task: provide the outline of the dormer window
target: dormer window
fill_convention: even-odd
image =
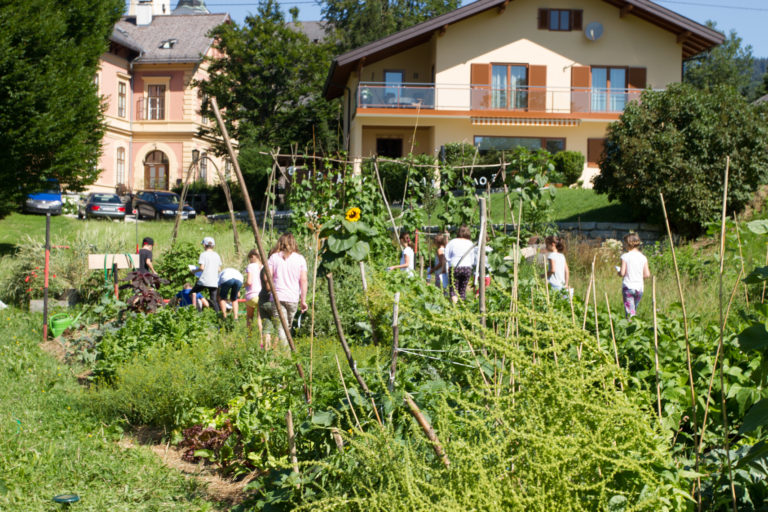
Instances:
[[[169,39],[161,42],[159,48],[164,49],[171,49],[178,43],[177,39]]]
[[[543,8],[538,10],[538,28],[543,30],[558,31],[570,31],[582,29],[582,10],[568,9],[549,9]]]

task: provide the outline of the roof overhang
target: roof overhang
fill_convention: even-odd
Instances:
[[[369,63],[378,61],[429,41],[435,33],[444,30],[447,26],[488,10],[505,6],[510,0],[479,0],[472,3],[338,56],[333,60],[326,81],[323,94],[327,100],[342,96],[351,72],[364,63]],[[621,9],[621,15],[634,15],[678,35],[678,42],[682,44],[683,58],[686,59],[724,42],[723,34],[647,0],[602,0]]]

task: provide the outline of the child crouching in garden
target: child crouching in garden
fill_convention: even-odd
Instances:
[[[644,279],[650,277],[650,272],[647,258],[641,253],[639,249],[642,244],[640,237],[635,233],[630,233],[624,237],[623,242],[625,252],[621,256],[621,267],[617,268],[619,276],[623,277],[622,286],[622,294],[626,318],[630,319],[636,315],[637,307],[642,299],[644,288]]]

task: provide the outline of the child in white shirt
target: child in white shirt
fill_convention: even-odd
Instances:
[[[622,293],[626,317],[629,319],[636,315],[637,306],[642,298],[644,289],[644,279],[650,277],[650,272],[647,258],[640,252],[639,248],[642,244],[640,237],[635,233],[630,233],[624,237],[623,241],[625,253],[621,255],[621,266],[618,270],[619,276],[623,277],[622,286]]]

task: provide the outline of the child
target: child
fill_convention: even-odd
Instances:
[[[453,302],[457,304],[459,297],[463,300],[466,300],[466,290],[472,277],[474,265],[474,249],[475,245],[471,239],[471,232],[468,226],[463,225],[458,228],[457,236],[446,245],[445,254],[449,276],[450,295]]]
[[[411,240],[410,235],[406,232],[401,232],[399,239],[403,248],[401,254],[400,265],[390,266],[387,270],[403,269],[409,276],[413,275],[414,269],[414,259],[415,261],[414,251],[411,245]]]
[[[239,271],[233,268],[226,268],[220,273],[218,281],[219,289],[219,303],[221,312],[223,317],[227,318],[227,311],[228,307],[232,308],[234,321],[238,321],[238,302],[239,292],[243,284],[243,276]]]
[[[260,271],[259,276],[261,287],[258,297],[258,308],[259,324],[261,329],[260,336],[262,336],[262,341],[261,348],[268,350],[271,348],[271,336],[274,329],[274,325],[272,320],[275,315],[274,303],[266,275],[269,269],[265,266]],[[276,248],[273,248],[269,255],[270,257],[276,252]],[[262,322],[263,318],[267,321]]]
[[[198,267],[191,272],[201,272],[197,282],[191,291],[195,293],[207,290],[209,294],[211,304],[217,313],[221,310],[218,298],[218,280],[219,274],[222,264],[221,258],[213,249],[215,245],[215,240],[211,237],[205,237],[202,243],[204,247],[204,251],[200,256],[198,262]]]
[[[435,286],[442,289],[447,289],[448,281],[448,276],[446,270],[445,247],[447,243],[445,235],[438,235],[433,240],[433,244],[436,250],[436,253],[434,265],[428,269],[428,275],[434,275],[435,279]]]
[[[156,274],[153,264],[153,247],[154,243],[153,239],[149,237],[145,237],[142,242],[142,248],[139,252],[139,266],[138,270],[142,272],[149,272]]]
[[[261,270],[263,267],[260,260],[258,250],[254,248],[249,251],[248,256],[248,264],[245,270],[246,275],[245,288],[245,294],[247,313],[247,326],[250,331],[255,311],[257,314],[257,321],[259,332],[259,337],[261,340],[262,324],[261,319],[258,315],[259,297],[262,288],[261,283]]]
[[[179,307],[183,307],[193,305],[196,309],[200,310],[204,307],[208,307],[208,303],[201,293],[191,293],[193,286],[189,283],[185,283],[183,286],[183,290],[176,294],[176,298],[178,299]]]
[[[563,253],[564,249],[564,244],[561,238],[554,236],[548,236],[545,240],[545,245],[547,252],[547,275],[548,281],[553,290],[559,290],[568,289],[569,279],[569,270],[566,259]]]
[[[630,319],[636,315],[637,307],[643,296],[644,284],[644,279],[650,277],[650,272],[647,259],[640,251],[639,248],[642,244],[640,237],[635,233],[629,233],[624,237],[623,242],[625,253],[621,255],[621,268],[617,267],[619,276],[623,277],[622,286],[622,293],[624,304],[626,318]]]

